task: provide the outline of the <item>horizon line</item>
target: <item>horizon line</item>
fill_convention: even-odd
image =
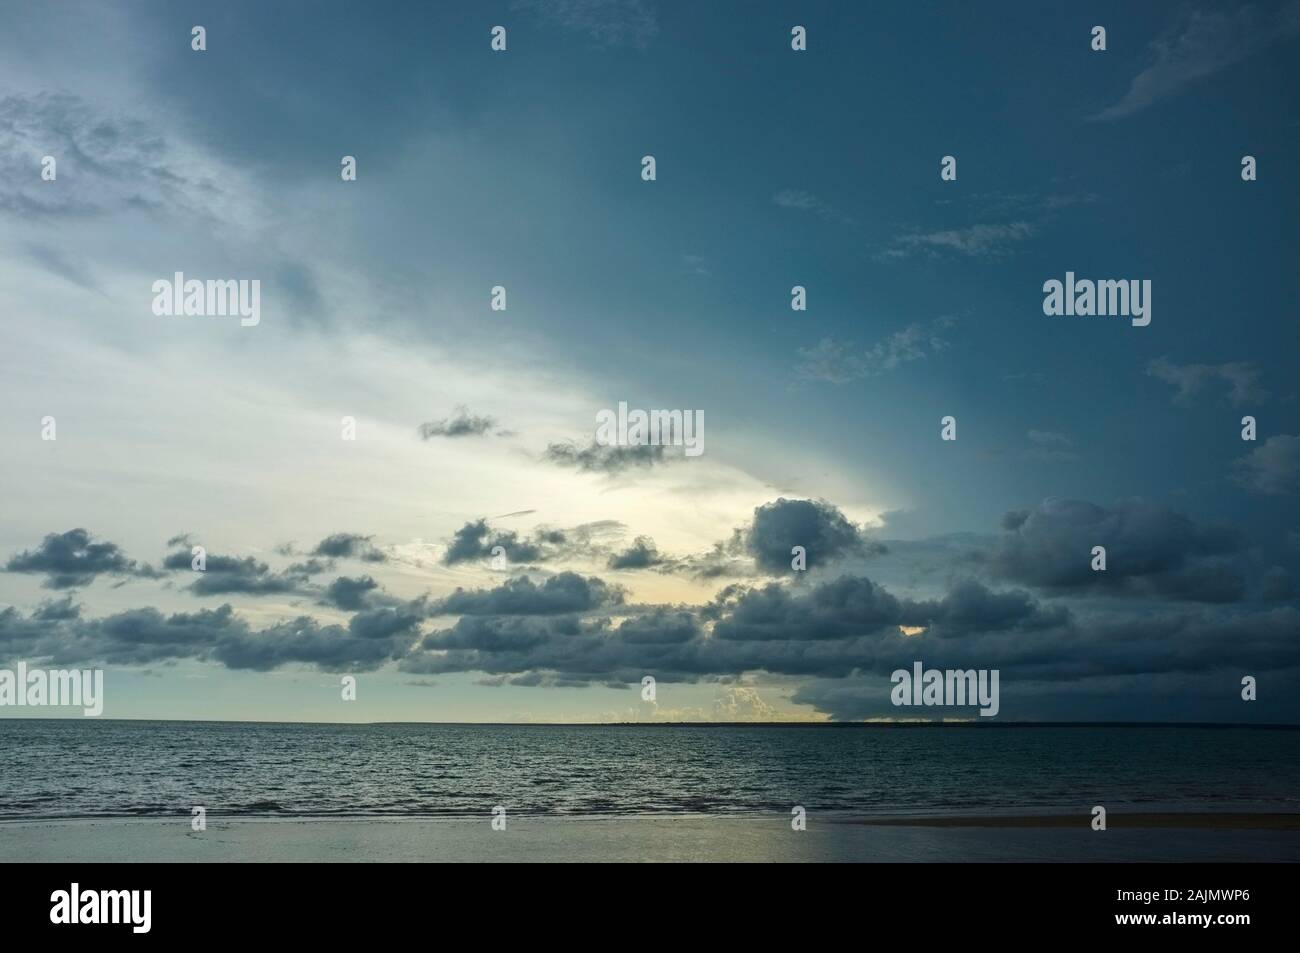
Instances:
[[[892,721],[668,721],[567,722],[557,721],[502,722],[486,721],[412,721],[390,720],[364,721],[298,721],[242,719],[138,718],[66,717],[0,717],[0,723],[39,722],[113,722],[140,723],[358,726],[413,725],[471,727],[787,727],[814,728],[1056,728],[1119,727],[1134,728],[1167,727],[1228,729],[1232,728],[1279,729],[1291,730],[1300,729],[1300,723],[1260,722],[1141,721],[1129,720],[1101,721],[1065,721],[1009,720],[996,722],[977,720],[949,721],[921,720]]]

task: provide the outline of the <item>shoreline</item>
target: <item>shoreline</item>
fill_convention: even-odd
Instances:
[[[700,816],[578,817],[509,816],[505,830],[493,830],[492,818],[390,819],[208,818],[206,831],[192,831],[190,817],[0,821],[0,862],[14,863],[465,862],[1070,862],[1300,862],[1300,822],[1295,814],[1149,814],[1139,824],[1124,824],[1135,815],[1109,815],[1107,831],[1092,831],[1090,815],[830,818],[809,814],[806,830],[793,831],[789,817],[704,817]]]
[[[1255,830],[1300,831],[1300,813],[1264,812],[1215,813],[1199,811],[1179,812],[1173,811],[1124,813],[1113,810],[1106,815],[1107,828],[1142,829],[1230,830],[1238,831]],[[1091,814],[1032,814],[1028,815],[927,815],[854,818],[844,823],[872,826],[1024,828],[1042,829],[1071,828],[1090,824]]]
[[[1006,813],[942,813],[874,814],[809,813],[819,824],[875,827],[1002,828],[1068,829],[1091,825],[1091,814],[1083,811],[1070,814],[1056,812]],[[1300,831],[1300,812],[1273,810],[1216,812],[1201,808],[1184,810],[1129,811],[1118,807],[1107,811],[1107,828],[1148,829],[1241,830]],[[208,814],[208,824],[282,823],[327,824],[475,824],[491,818],[487,815],[429,815],[375,814],[333,815],[287,814],[232,815]],[[607,823],[656,821],[725,822],[757,822],[789,821],[782,813],[728,813],[661,812],[616,814],[510,814],[513,822],[572,823]],[[100,824],[189,824],[189,814],[167,815],[131,815],[19,817],[0,817],[0,829],[13,826]]]

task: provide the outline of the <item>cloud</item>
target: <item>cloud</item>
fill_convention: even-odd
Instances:
[[[899,599],[868,578],[846,576],[804,592],[773,582],[759,588],[733,586],[723,590],[713,610],[719,617],[712,631],[713,639],[740,642],[795,642],[849,640],[872,634],[897,631],[899,625],[924,625],[928,620],[928,611],[921,604]]]
[[[1264,666],[1271,669],[1300,665],[1300,645],[1293,638],[1300,615],[1293,605],[1264,610],[1203,609],[1152,614],[1130,611],[1079,618],[1061,605],[1046,605],[1022,590],[994,590],[974,580],[958,581],[941,599],[902,599],[866,577],[846,576],[812,587],[772,583],[757,588],[730,586],[704,608],[663,607],[635,615],[617,626],[605,616],[466,616],[450,627],[429,633],[400,666],[416,673],[474,671],[511,680],[528,677],[532,683],[635,682],[646,672],[663,681],[696,681],[755,673],[840,679],[870,674],[885,682],[889,672],[920,659],[934,667],[993,667],[1001,669],[1004,688],[1015,678],[1067,683],[1098,676],[1207,672],[1223,667]]]
[[[791,572],[792,548],[798,546],[805,548],[809,570],[849,555],[866,553],[871,548],[859,528],[848,520],[838,508],[823,500],[789,500],[781,498],[773,502],[757,507],[750,525],[742,534],[743,547],[761,571],[774,574]]]
[[[1138,499],[1108,505],[1052,500],[1004,515],[1002,535],[956,559],[941,559],[943,584],[917,594],[853,572],[825,576],[828,565],[883,550],[828,501],[779,499],[755,508],[752,520],[703,557],[663,557],[648,536],[606,554],[612,565],[638,564],[665,572],[698,572],[707,559],[781,576],[780,580],[726,585],[702,605],[629,603],[620,585],[579,573],[506,577],[496,585],[405,601],[386,595],[372,576],[340,576],[322,590],[308,586],[301,572],[276,572],[253,558],[210,556],[202,593],[309,591],[324,604],[351,614],[345,625],[301,615],[256,627],[230,607],[169,614],[149,606],[90,620],[68,594],[25,615],[14,607],[0,611],[0,658],[44,659],[53,664],[151,665],[187,659],[258,672],[301,664],[327,671],[366,671],[390,665],[410,674],[473,673],[490,683],[555,687],[637,684],[647,673],[666,683],[766,678],[803,680],[792,699],[838,718],[898,715],[879,694],[890,672],[920,659],[933,668],[999,668],[1005,693],[1032,682],[1061,697],[1079,685],[1126,677],[1168,679],[1172,689],[1220,669],[1276,672],[1300,667],[1295,579],[1287,568],[1269,563],[1234,534]],[[467,553],[483,555],[495,539],[554,558],[619,527],[593,523],[567,530],[540,528],[525,536],[495,532],[481,519],[457,533]],[[74,557],[76,575],[133,571],[134,564],[112,548]],[[791,546],[803,544],[820,575],[789,570]],[[163,565],[169,571],[189,571],[188,537]],[[1090,571],[1091,545],[1107,546],[1108,571]],[[1068,446],[1068,436],[1035,430],[1036,445]],[[335,534],[367,546],[370,536]]]
[[[1016,383],[1025,382],[1037,385],[1045,383],[1047,379],[1045,374],[1041,372],[1018,372],[1009,374],[1003,375],[1001,381],[1008,383]]]
[[[430,608],[430,615],[550,615],[586,612],[599,608],[616,606],[623,602],[623,592],[619,587],[608,584],[597,577],[584,577],[572,572],[563,572],[545,580],[541,585],[534,584],[528,576],[511,579],[494,589],[468,591],[458,587],[451,595],[433,603]]]
[[[322,540],[312,552],[312,555],[333,558],[350,558],[370,562],[386,562],[387,556],[372,544],[373,537],[349,533],[336,533]]]
[[[1096,602],[1083,601],[1086,616],[1017,588],[995,589],[975,579],[959,579],[937,598],[902,597],[863,575],[846,575],[810,586],[805,579],[726,587],[706,606],[623,606],[621,591],[595,578],[563,573],[538,585],[524,577],[487,590],[457,591],[438,604],[421,600],[359,612],[345,625],[326,625],[303,615],[255,630],[229,607],[167,615],[154,608],[133,609],[93,621],[67,610],[24,615],[12,607],[0,612],[0,658],[46,659],[51,665],[147,665],[187,658],[255,672],[302,664],[328,671],[371,670],[392,662],[408,674],[480,673],[488,683],[553,687],[636,683],[647,673],[663,682],[731,680],[758,674],[818,679],[800,686],[793,699],[839,718],[898,713],[852,701],[863,694],[879,702],[890,672],[919,660],[938,668],[992,667],[1000,670],[1004,694],[1028,682],[1053,683],[1062,691],[1087,680],[1187,676],[1215,672],[1283,672],[1300,668],[1300,613],[1292,604],[1266,608],[1209,606],[1152,611],[1120,601],[1098,611]],[[425,632],[425,619],[460,611],[453,625]],[[1035,519],[1011,520],[1022,529]]]
[[[68,594],[57,600],[50,600],[41,604],[33,618],[41,622],[74,620],[81,616],[81,606],[73,602],[72,596]]]
[[[314,557],[292,564],[285,569],[285,574],[304,577],[332,571],[334,567],[334,561],[329,559],[323,560]]]
[[[806,191],[795,189],[787,189],[779,192],[774,195],[772,200],[775,205],[782,208],[812,213],[828,220],[846,224],[854,224],[854,220],[842,214],[815,195]]]
[[[1187,404],[1199,393],[1214,382],[1222,382],[1228,386],[1228,398],[1234,406],[1263,401],[1268,394],[1259,384],[1260,370],[1249,362],[1233,362],[1216,365],[1202,364],[1190,364],[1178,365],[1163,356],[1151,361],[1147,366],[1146,373],[1176,388],[1174,403]]]
[[[756,508],[749,523],[734,530],[730,538],[716,543],[704,553],[676,556],[663,555],[648,537],[638,537],[631,547],[610,557],[608,567],[612,569],[653,568],[660,572],[690,577],[702,581],[725,578],[751,578],[757,575],[785,575],[792,572],[793,548],[801,545],[805,551],[807,569],[814,570],[850,556],[864,557],[881,555],[887,551],[885,545],[871,540],[834,505],[824,500],[790,500],[780,498]]]
[[[253,596],[272,595],[297,592],[304,589],[306,581],[303,563],[297,570],[287,570],[283,573],[274,573],[268,565],[251,556],[242,558],[215,554],[205,554],[204,570],[193,570],[193,558],[189,550],[178,550],[167,555],[161,564],[166,571],[191,573],[195,580],[186,588],[197,597],[222,594],[240,594]]]
[[[661,606],[643,614],[624,620],[617,630],[617,637],[627,645],[672,645],[688,643],[703,636],[703,628],[697,615],[692,611],[673,607]]]
[[[443,556],[443,564],[450,565],[487,558],[499,555],[510,563],[537,563],[560,556],[570,542],[568,534],[564,530],[537,529],[530,538],[513,531],[491,530],[486,519],[467,522],[456,532]],[[499,554],[493,552],[498,546],[502,550]]]
[[[1057,591],[1082,590],[1113,594],[1160,596],[1168,599],[1231,603],[1245,597],[1247,585],[1239,538],[1229,530],[1203,526],[1166,507],[1140,500],[1123,500],[1108,508],[1081,501],[1049,499],[1031,509],[1009,512],[1002,521],[1006,531],[992,554],[991,568],[995,575],[1039,588]],[[1108,567],[1103,572],[1091,569],[1092,548],[1105,546]]]
[[[24,249],[29,259],[39,267],[83,289],[102,293],[100,285],[93,275],[90,267],[84,260],[61,249],[42,244],[26,243]]]
[[[1254,492],[1269,495],[1282,495],[1300,492],[1300,436],[1282,434],[1271,437],[1260,446],[1235,462],[1233,477],[1238,484]]]
[[[140,567],[135,560],[127,558],[118,545],[110,542],[96,542],[85,528],[76,528],[60,534],[55,533],[47,534],[37,549],[24,551],[10,558],[5,567],[8,572],[45,574],[44,587],[54,589],[64,589],[85,586],[101,575],[116,577],[145,576],[150,577],[156,574],[148,566]]]
[[[737,530],[737,534],[731,541],[715,543],[711,549],[701,554],[696,554],[665,560],[659,571],[679,574],[701,581],[725,578],[748,578],[755,574],[753,560],[743,557],[743,533]]]
[[[24,617],[13,608],[0,613],[0,657],[42,659],[54,666],[91,664],[140,665],[183,659],[216,662],[229,668],[266,671],[290,664],[310,665],[328,671],[371,670],[406,653],[419,634],[417,628],[424,615],[421,607],[379,610],[354,616],[348,626],[324,625],[304,615],[256,631],[227,604],[215,609],[166,615],[155,608],[130,609],[98,620],[74,619],[55,621]]]
[[[967,579],[955,583],[940,601],[925,625],[936,637],[949,637],[959,633],[1001,631],[1012,628],[1022,631],[1032,631],[1050,628],[1063,628],[1069,620],[1068,610],[1061,606],[1044,607],[1023,590],[993,591],[978,581]]]
[[[361,577],[349,577],[341,576],[335,579],[326,589],[323,600],[327,604],[346,611],[360,611],[368,607],[370,594],[379,589],[379,584],[369,575]]]
[[[1030,429],[1027,433],[1029,447],[1020,451],[1020,456],[1025,459],[1040,462],[1066,462],[1078,459],[1078,455],[1073,449],[1073,440],[1067,435],[1055,432]]]
[[[1028,440],[1037,447],[1053,447],[1057,448],[1068,447],[1072,445],[1072,440],[1066,435],[1060,433],[1030,429],[1027,433]]]
[[[927,323],[914,323],[879,341],[864,351],[858,351],[851,345],[825,337],[814,348],[798,350],[800,362],[796,368],[796,377],[801,380],[842,384],[887,373],[911,362],[922,360],[947,348],[950,344],[943,332],[955,325],[954,319],[945,318]]]
[[[659,552],[653,540],[648,537],[640,536],[635,539],[632,545],[625,550],[610,556],[607,567],[612,570],[620,570],[652,568],[664,565],[670,561]]]
[[[684,254],[681,259],[682,269],[684,273],[703,277],[711,276],[712,273],[708,266],[707,260],[702,256],[694,254]]]
[[[597,41],[597,47],[613,47],[628,46],[643,49],[659,32],[656,9],[648,0],[513,0],[512,9],[526,11],[569,32],[582,33]]]
[[[1258,8],[1248,4],[1233,10],[1193,10],[1151,44],[1149,51],[1150,65],[1135,76],[1124,96],[1117,102],[1091,117],[1091,121],[1109,121],[1128,117],[1181,92],[1193,84],[1259,52],[1275,42],[1300,34],[1300,4],[1292,2],[1262,15]]]
[[[405,605],[368,609],[352,616],[348,624],[349,636],[372,642],[392,642],[400,637],[407,640],[416,633],[420,624],[427,615],[427,604],[422,600],[415,600]]]
[[[203,172],[150,122],[130,116],[110,114],[70,93],[44,92],[32,95],[10,94],[0,99],[0,165],[31,170],[29,175],[9,175],[0,180],[0,214],[9,213],[25,222],[86,218],[117,210],[167,210],[210,218],[226,199],[210,172]],[[56,159],[57,188],[40,178],[41,161],[46,154]],[[57,259],[48,261],[55,271],[61,270]]]
[[[493,417],[470,414],[465,405],[457,405],[453,415],[438,421],[421,424],[419,431],[421,439],[427,440],[433,437],[445,437],[452,438],[470,436],[482,436],[487,434],[497,425]]]
[[[1016,221],[1004,224],[977,224],[963,228],[924,232],[915,232],[899,236],[880,254],[884,259],[904,258],[919,252],[934,254],[953,253],[968,257],[991,259],[1006,257],[1018,245],[1034,235],[1038,228],[1030,222]]]
[[[747,686],[737,686],[724,689],[714,701],[711,720],[725,722],[758,722],[775,720],[778,711],[761,696],[756,688]]]
[[[870,375],[864,358],[854,350],[852,345],[829,338],[823,338],[812,348],[802,348],[798,350],[800,362],[796,368],[796,377],[801,380],[841,384],[849,383]]]
[[[1082,192],[1061,192],[1045,194],[1034,192],[1010,193],[998,192],[972,194],[963,202],[989,216],[1006,217],[1031,215],[1035,217],[1050,216],[1064,209],[1098,202],[1098,194]],[[950,203],[955,200],[947,199],[943,203]]]
[[[810,193],[800,190],[784,190],[773,196],[773,203],[780,207],[808,211],[819,211],[826,207],[818,198]]]
[[[558,466],[575,468],[581,471],[603,473],[612,475],[636,468],[646,469],[667,461],[664,445],[632,445],[624,446],[600,444],[593,440],[589,447],[579,449],[574,443],[552,443],[547,446],[543,459]]]

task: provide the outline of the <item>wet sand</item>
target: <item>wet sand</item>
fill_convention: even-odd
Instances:
[[[1300,814],[1268,813],[1112,813],[1107,815],[1107,829],[1171,828],[1197,830],[1253,830],[1300,831]],[[883,817],[855,819],[846,823],[882,826],[1034,828],[1078,828],[1081,824],[1090,825],[1091,815],[1027,815],[1023,816],[971,816]]]
[[[1143,827],[1112,816],[1106,832],[1091,831],[1088,817],[818,819],[810,814],[806,831],[795,831],[784,817],[511,817],[504,832],[492,830],[490,819],[209,819],[207,831],[191,832],[189,818],[0,822],[0,861],[5,862],[513,862],[815,862],[951,862],[1300,861],[1300,830],[1272,823],[1292,824],[1291,815],[1146,815]]]

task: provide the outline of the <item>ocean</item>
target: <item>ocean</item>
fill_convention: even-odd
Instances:
[[[193,806],[204,805],[210,817],[485,817],[499,804],[513,816],[787,816],[796,804],[814,815],[1081,813],[1100,803],[1110,810],[1300,811],[1300,729],[1167,726],[1005,726],[943,727],[747,725],[504,725],[382,724],[363,725],[3,719],[0,730],[0,819],[188,817]]]

